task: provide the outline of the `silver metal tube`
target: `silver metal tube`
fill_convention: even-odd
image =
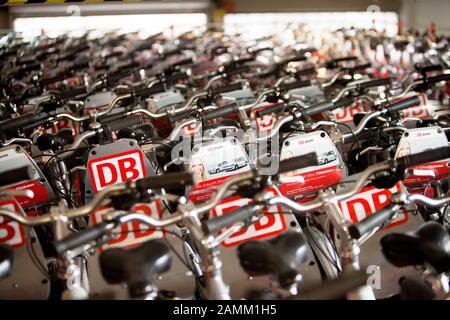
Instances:
[[[281,205],[290,209],[297,213],[304,213],[310,211],[316,210],[320,208],[322,204],[322,201],[318,201],[316,200],[303,204],[298,203],[285,197],[274,197],[268,201],[268,205],[270,206],[275,205]]]
[[[344,142],[355,135],[357,135],[361,133],[365,128],[368,122],[373,119],[382,115],[382,111],[372,111],[374,112],[367,113],[362,119],[358,125],[353,131],[352,133],[347,133],[342,135],[342,140],[343,138]]]
[[[119,219],[121,223],[126,223],[133,220],[138,221],[147,225],[158,228],[168,226],[174,224],[183,220],[184,216],[183,214],[178,214],[172,215],[167,218],[163,219],[155,219],[146,215],[138,213],[132,213],[121,216]]]
[[[222,79],[225,76],[221,75],[217,75],[211,78],[203,89],[204,90],[208,90],[211,86],[212,84],[218,80]]]
[[[53,221],[53,217],[49,215],[38,216],[34,217],[27,217],[20,215],[15,212],[3,209],[0,209],[0,214],[1,216],[5,216],[24,225],[29,226],[37,226],[39,225],[51,223]]]
[[[258,137],[257,140],[257,141],[261,141],[269,139],[277,135],[281,127],[285,124],[293,120],[295,118],[291,115],[289,115],[285,117],[278,120],[275,124],[273,128],[270,132],[269,134],[262,136]]]
[[[126,186],[123,184],[113,185],[109,186],[102,190],[97,193],[89,203],[82,207],[76,208],[61,214],[70,219],[76,217],[85,216],[89,214],[97,208],[108,195],[112,192],[125,190]]]
[[[129,93],[117,97],[111,102],[108,108],[100,112],[99,112],[97,116],[102,116],[108,113],[122,100],[127,99],[133,96],[131,95],[133,94]]]
[[[166,116],[165,114],[156,114],[149,111],[145,109],[141,108],[130,111],[130,112],[126,113],[129,115],[142,113],[143,114],[144,114],[150,118],[155,119],[162,118]]]
[[[431,207],[441,207],[445,205],[450,204],[450,197],[447,197],[439,199],[434,199],[418,194],[412,194],[408,195],[408,200],[412,202],[417,203]]]

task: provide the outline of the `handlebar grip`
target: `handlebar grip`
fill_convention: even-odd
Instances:
[[[278,86],[278,88],[282,91],[289,91],[291,90],[309,86],[311,86],[311,81],[309,80],[298,80],[288,83],[284,83]]]
[[[87,57],[83,57],[79,59],[78,59],[73,62],[69,68],[73,71],[74,70],[80,70],[89,67],[89,60]]]
[[[140,64],[136,61],[133,61],[133,60],[129,62],[118,66],[117,69],[117,71],[122,71],[131,69],[139,67]]]
[[[136,189],[141,190],[165,188],[183,187],[193,185],[194,183],[192,173],[184,171],[186,172],[167,173],[163,175],[146,177],[135,181]]]
[[[43,78],[39,81],[41,85],[46,86],[53,83],[62,81],[67,78],[67,75],[64,73],[62,73],[53,77]]]
[[[170,65],[170,67],[174,68],[175,67],[187,65],[192,64],[194,62],[192,57],[188,57],[190,58],[187,58],[177,61]]]
[[[307,60],[306,56],[304,56],[298,55],[300,56],[295,56],[288,58],[285,59],[279,62],[280,65],[284,65],[289,63],[292,62],[298,62],[305,61]]]
[[[242,82],[238,82],[229,85],[217,88],[211,91],[212,95],[218,95],[224,93],[243,89],[243,84]]]
[[[350,73],[358,71],[364,70],[371,67],[372,66],[371,63],[364,63],[366,64],[355,65],[357,66],[343,68],[342,70]]]
[[[250,56],[246,57],[242,57],[238,59],[233,61],[236,65],[242,65],[246,63],[254,61],[254,57]]]
[[[347,96],[335,102],[334,103],[334,108],[339,108],[347,106],[353,103],[354,102],[354,98],[351,96]]]
[[[357,60],[357,57],[355,56],[346,56],[348,57],[343,57],[339,58],[331,59],[325,62],[325,67],[329,69],[333,69],[338,67],[338,63],[346,61],[352,61]]]
[[[351,236],[355,239],[359,239],[365,234],[377,227],[381,227],[391,219],[399,208],[399,206],[394,204],[390,204],[380,210],[373,213],[358,223],[349,226],[349,232]]]
[[[72,90],[63,92],[61,92],[60,97],[63,99],[69,99],[76,98],[76,97],[88,94],[87,88],[85,86],[81,86],[83,87],[76,88]]]
[[[402,157],[396,159],[396,167],[399,171],[403,172],[405,170],[409,167],[423,164],[450,158],[450,147],[443,147],[441,148],[434,149],[427,151],[423,152]]]
[[[256,111],[255,114],[256,117],[261,117],[268,114],[281,112],[287,105],[288,104],[282,103],[271,106]]]
[[[337,278],[330,280],[328,280],[307,290],[304,290],[298,297],[294,295],[294,299],[303,300],[336,300],[340,299],[345,298],[348,293],[362,286],[366,285],[368,276],[365,271],[354,271],[349,273],[345,272]]]
[[[133,116],[120,119],[112,121],[106,124],[105,125],[109,127],[109,129],[111,132],[141,124],[142,123],[141,118],[139,115],[135,115],[137,116]]]
[[[249,52],[249,53],[254,55],[263,51],[271,51],[274,49],[271,47],[259,47],[261,48],[251,49],[253,48],[249,48],[248,47],[247,52]]]
[[[250,70],[250,67],[246,65],[242,66],[241,66],[225,72],[227,76],[230,76],[239,74],[247,72]]]
[[[163,85],[161,84],[157,84],[149,88],[147,87],[136,89],[133,91],[134,96],[147,97],[153,94],[160,93],[158,92],[162,92],[165,90]]]
[[[420,73],[426,73],[434,71],[439,71],[443,69],[442,65],[436,64],[432,64],[434,65],[420,66],[416,66],[416,70]]]
[[[207,120],[210,120],[227,116],[227,115],[239,112],[239,105],[235,103],[234,103],[227,106],[221,107],[214,110],[207,112],[209,113],[204,114],[204,118]]]
[[[163,79],[162,81],[166,83],[173,83],[178,81],[181,80],[189,78],[189,77],[188,73],[184,72],[179,72],[170,75],[164,78]]]
[[[325,101],[314,105],[312,105],[304,110],[304,112],[305,114],[310,116],[316,114],[328,111],[334,109],[334,103],[331,101]]]
[[[305,168],[310,166],[314,166],[318,165],[318,161],[316,152],[312,152],[307,154],[291,158],[281,161],[280,160],[278,174],[281,174],[287,172],[293,171],[299,169]]]
[[[26,64],[25,64],[20,67],[20,71],[23,72],[33,71],[38,70],[42,67],[41,66],[40,62],[34,62]]]
[[[0,131],[5,131],[10,130],[17,129],[24,126],[24,125],[28,124],[33,121],[34,116],[33,113],[29,113],[19,117],[11,119],[5,120],[7,121],[0,122]]]
[[[397,112],[407,108],[415,106],[420,105],[421,101],[419,97],[420,96],[414,96],[409,98],[403,99],[399,101],[389,105],[383,108],[390,112]]]
[[[20,182],[25,180],[29,180],[32,179],[33,175],[33,170],[31,166],[25,166],[11,170],[5,171],[0,173],[0,185],[4,186]]]
[[[447,74],[443,74],[432,77],[429,77],[427,80],[428,83],[437,83],[443,81],[450,81],[450,73],[445,73]]]
[[[330,61],[336,62],[335,63],[347,61],[352,61],[357,60],[357,57],[355,56],[345,56],[347,57],[335,58]]]
[[[388,85],[392,83],[392,78],[383,78],[381,79],[377,79],[371,80],[361,83],[360,83],[356,86],[360,89],[367,89],[373,87],[383,86]]]
[[[256,204],[251,204],[239,208],[230,212],[214,218],[203,221],[202,228],[204,232],[209,234],[214,233],[222,229],[230,226],[241,221],[244,221],[249,219],[253,216],[257,214],[261,211],[261,206]]]
[[[101,238],[103,236],[112,228],[111,222],[102,222],[76,233],[73,233],[61,240],[56,241],[52,244],[55,251],[59,256],[66,252],[66,251],[74,249]]]
[[[354,98],[350,96],[341,99],[333,103],[332,101],[327,101],[314,105],[311,106],[305,109],[305,114],[310,116],[323,112],[329,111],[349,105],[353,103],[354,102]]]
[[[314,67],[310,67],[308,68],[307,68],[300,70],[295,73],[295,76],[298,77],[310,75],[315,73],[316,72],[316,68]]]

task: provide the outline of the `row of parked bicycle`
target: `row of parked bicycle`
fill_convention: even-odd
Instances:
[[[447,39],[432,40],[408,33],[391,39],[373,30],[336,30],[337,45],[315,48],[295,29],[296,41],[287,43],[274,36],[247,41],[216,28],[188,32],[171,39],[162,33],[141,40],[136,34],[112,32],[96,39],[88,33],[82,36],[39,37],[27,43],[16,33],[1,38],[0,154],[0,298],[9,299],[447,299],[449,294],[450,250],[450,201],[448,177],[450,170],[450,51]]]

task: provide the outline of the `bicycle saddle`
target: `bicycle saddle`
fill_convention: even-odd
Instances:
[[[306,243],[302,235],[296,232],[287,232],[275,238],[265,241],[250,241],[239,246],[238,251],[238,255],[241,265],[246,272],[251,275],[265,275],[272,274],[276,275],[280,284],[285,287],[295,283],[298,273],[297,269],[307,258],[307,250]]]
[[[382,251],[387,260],[398,267],[413,265],[420,265],[426,262],[435,268],[439,272],[448,272],[450,269],[450,237],[448,231],[441,225],[435,222],[427,222],[412,234],[403,234],[395,233],[384,236],[381,240]]]
[[[166,244],[161,239],[151,240],[137,247],[129,249],[115,248],[104,251],[100,256],[100,266],[102,275],[107,282],[111,284],[126,283],[132,296],[142,296],[149,292],[149,287],[158,275],[168,271],[171,265],[171,258],[170,251]]]
[[[404,278],[400,280],[400,296],[402,300],[431,300],[437,297],[436,295],[430,286],[425,282],[410,278]]]
[[[8,245],[4,244],[0,244],[0,279],[2,279],[8,277],[11,272],[14,260],[14,254],[12,248]]]

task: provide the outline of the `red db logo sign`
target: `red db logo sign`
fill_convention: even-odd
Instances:
[[[20,247],[26,243],[25,231],[23,226],[17,222],[10,219],[8,217],[0,216],[0,244],[7,244],[15,248]],[[15,200],[8,200],[0,202],[0,208],[18,213],[20,212],[19,206]]]
[[[275,206],[268,209],[266,212],[262,212],[263,216],[258,221],[247,228],[244,228],[236,232],[224,240],[221,244],[225,247],[232,247],[248,241],[262,239],[280,234],[286,230],[286,223],[283,215],[277,212],[281,212],[281,207]],[[240,207],[247,205],[252,202],[251,199],[235,197],[226,199],[212,210],[212,216],[215,217],[226,214]]]
[[[148,226],[149,225],[142,224],[136,221],[132,221],[125,224],[122,224],[112,231],[116,235],[115,238],[99,248],[100,252],[110,248],[120,247],[121,248],[129,248],[153,239],[163,238],[165,235],[164,229],[155,229]],[[153,218],[158,219],[162,218],[162,210],[160,201],[147,204],[136,204],[132,209],[133,212],[138,212]],[[104,215],[111,209],[107,208],[101,208],[91,215],[93,225],[102,222]]]
[[[89,173],[94,191],[97,192],[109,185],[118,183],[130,180],[134,180],[142,178],[146,176],[146,172],[144,164],[143,154],[139,149],[95,159],[89,162],[88,167]]]
[[[354,223],[358,223],[366,217],[388,205],[392,194],[401,191],[401,186],[398,182],[392,189],[377,189],[371,186],[363,188],[358,194],[344,201],[339,204],[346,219],[350,220]],[[397,218],[392,221],[387,227],[391,227],[405,223],[409,220],[406,211],[398,214]]]

